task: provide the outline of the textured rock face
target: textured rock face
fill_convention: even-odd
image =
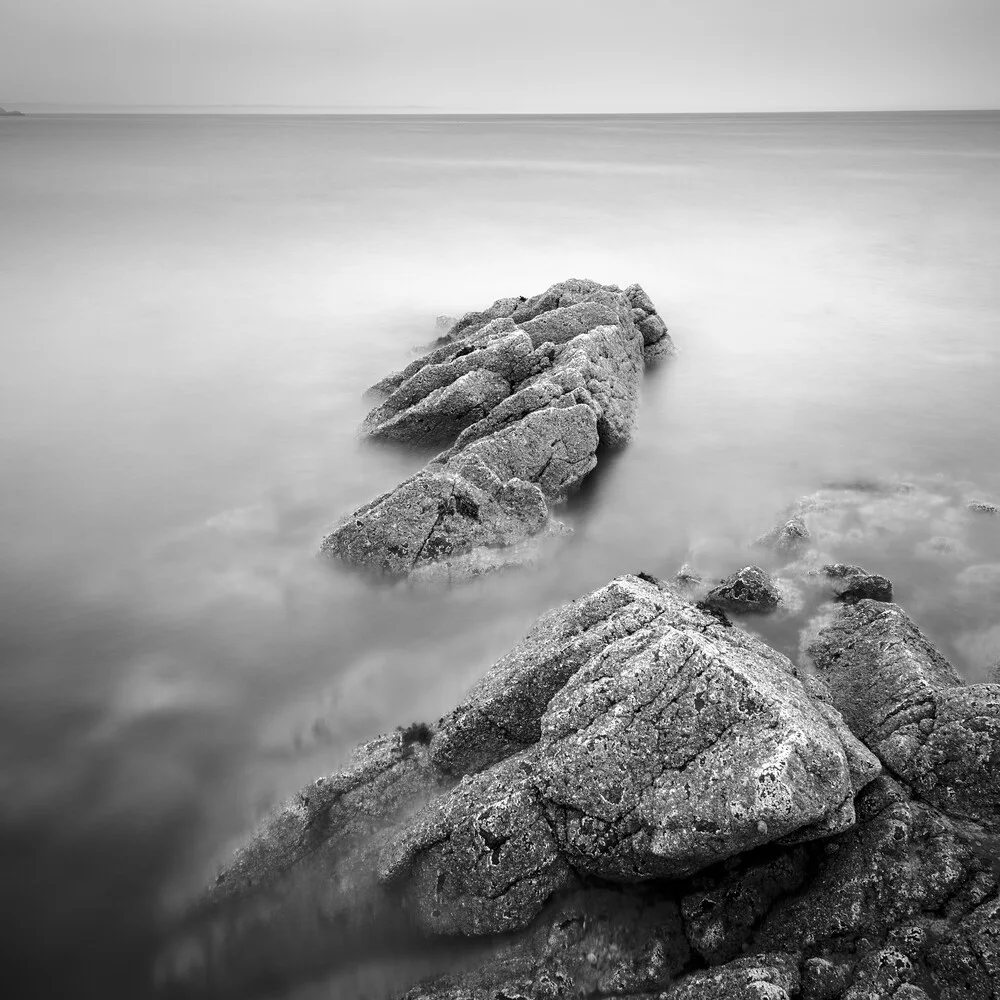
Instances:
[[[449,446],[419,474],[346,518],[322,543],[323,553],[384,575],[402,577],[433,563],[444,563],[449,575],[462,576],[517,559],[482,555],[520,546],[544,531],[564,529],[550,516],[550,506],[565,499],[596,465],[598,446],[623,447],[630,439],[638,405],[639,386],[647,357],[672,352],[669,334],[641,287],[620,288],[570,279],[531,299],[499,299],[490,309],[463,317],[433,351],[372,388],[388,397],[368,414],[361,429],[369,437],[424,446]],[[451,499],[476,513],[464,518]]]
[[[897,606],[864,600],[842,609],[812,647],[817,674],[800,674],[786,658],[737,626],[726,626],[651,578],[626,576],[539,619],[520,644],[494,666],[461,705],[433,727],[419,725],[361,747],[347,772],[315,782],[271,815],[210,889],[167,963],[176,976],[248,997],[278,969],[302,978],[363,957],[378,962],[432,950],[436,941],[467,949],[424,985],[406,991],[426,970],[407,977],[396,993],[410,1000],[534,1000],[539,997],[686,1000],[740,997],[797,1000],[1000,1000],[1000,829],[992,746],[1000,716],[994,685],[962,686],[952,669]]]
[[[389,861],[389,877],[406,877],[415,920],[437,932],[486,933],[513,929],[537,914],[547,895],[583,874],[620,882],[687,875],[730,855],[779,839],[790,842],[825,836],[853,824],[853,794],[878,772],[878,762],[811,700],[786,659],[743,631],[727,628],[683,601],[640,579],[626,576],[544,621],[462,706],[443,721],[431,745],[431,758],[442,768],[467,777],[448,798],[432,804],[399,841],[398,855]]]
[[[780,602],[780,595],[772,580],[765,571],[756,566],[748,566],[740,570],[723,581],[705,595],[705,603],[721,610],[736,613],[752,613],[772,611]]]
[[[842,612],[808,649],[814,663],[831,690],[833,701],[851,727],[892,773],[910,785],[920,797],[952,815],[995,827],[1000,803],[1000,684],[964,685],[960,676],[898,606],[864,600]]]

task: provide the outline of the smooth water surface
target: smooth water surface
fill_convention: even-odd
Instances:
[[[1000,519],[968,516],[963,502],[1000,493],[1000,182],[1000,114],[573,118],[47,117],[0,120],[0,464],[1,823],[8,966],[31,974],[41,997],[86,984],[102,996],[142,997],[157,929],[261,810],[317,774],[334,770],[358,740],[448,710],[541,611],[631,570],[670,575],[689,557],[722,574],[750,560],[743,546],[799,496],[830,480],[917,480],[933,501],[901,500],[828,545],[829,554],[892,576],[899,596],[969,679],[981,679],[1000,651]],[[446,594],[380,589],[316,563],[318,540],[339,517],[420,467],[420,456],[357,444],[363,390],[435,336],[434,321],[512,294],[530,295],[570,275],[645,287],[669,325],[680,355],[648,375],[634,445],[607,460],[566,514],[577,530],[565,549],[534,574],[502,577]],[[758,627],[793,656],[798,630],[774,621]],[[945,554],[927,540],[943,535],[955,543]]]

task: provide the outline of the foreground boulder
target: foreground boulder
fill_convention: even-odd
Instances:
[[[343,971],[368,962],[392,985],[364,997],[450,1000],[629,997],[633,1000],[729,1000],[734,997],[798,1000],[1000,1000],[1000,799],[997,795],[996,743],[1000,714],[996,685],[966,685],[898,606],[866,600],[842,607],[810,648],[816,673],[801,673],[780,653],[645,575],[624,577],[539,619],[521,642],[489,671],[461,705],[435,725],[415,725],[362,746],[344,773],[318,780],[270,815],[201,899],[163,959],[160,979],[186,995],[257,997],[334,971],[328,995],[361,995]]]
[[[673,351],[664,323],[638,284],[624,290],[584,280],[569,280],[531,299],[501,299],[487,310],[463,317],[431,352],[372,388],[386,398],[367,415],[362,430],[369,437],[421,446],[449,446],[414,477],[346,517],[322,543],[322,553],[385,576],[404,577],[441,563],[448,578],[474,575],[522,558],[509,552],[543,534],[566,530],[550,514],[551,506],[564,500],[596,466],[598,447],[622,447],[629,441],[635,421],[641,377],[647,360]]]
[[[879,773],[879,763],[850,733],[832,706],[812,696],[787,659],[747,632],[725,625],[652,581],[628,576],[541,618],[521,644],[491,670],[466,701],[435,727],[418,727],[368,744],[347,773],[318,781],[273,813],[217,880],[195,914],[168,970],[184,967],[176,955],[202,954],[199,974],[214,975],[265,961],[269,926],[286,945],[269,959],[301,971],[354,954],[374,938],[364,928],[395,929],[394,945],[426,936],[478,938],[499,933],[535,933],[554,903],[598,885],[628,886],[682,878],[765,845],[808,844],[853,827],[855,795]],[[632,894],[617,909],[670,930],[671,945],[642,983],[639,958],[631,959],[632,979],[607,956],[596,964],[634,989],[665,986],[688,959],[676,904],[652,909]],[[336,928],[335,938],[323,940],[323,928]]]

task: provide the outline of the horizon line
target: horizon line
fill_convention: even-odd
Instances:
[[[667,110],[647,111],[625,110],[588,111],[542,110],[486,110],[427,105],[384,105],[214,104],[127,104],[44,101],[0,102],[5,111],[35,109],[34,114],[78,115],[121,114],[207,114],[225,112],[250,116],[272,114],[330,116],[368,115],[393,117],[406,116],[440,117],[459,115],[478,117],[557,117],[720,116],[851,114],[953,113],[1000,112],[999,106],[840,108],[727,110]]]

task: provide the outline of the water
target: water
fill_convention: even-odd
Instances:
[[[714,574],[746,563],[743,542],[767,528],[785,505],[830,479],[898,476],[921,484],[914,499],[873,498],[861,528],[828,535],[828,553],[891,575],[900,597],[970,679],[980,679],[999,650],[1000,519],[970,518],[962,502],[1000,493],[998,381],[1000,297],[1000,114],[584,118],[38,117],[0,122],[0,316],[4,353],[0,407],[0,617],[0,731],[5,968],[27,975],[34,995],[142,996],[159,928],[265,805],[341,762],[348,749],[371,734],[444,713],[539,612],[630,570],[669,574],[693,554]],[[419,456],[357,445],[363,391],[434,335],[434,316],[483,306],[500,295],[533,293],[570,275],[646,287],[682,353],[648,376],[635,444],[605,465],[568,513],[578,529],[570,546],[534,576],[497,578],[452,594],[387,592],[315,564],[317,542],[337,518],[420,466]],[[794,656],[800,621],[757,626]],[[943,554],[927,541],[943,535],[953,546]]]

